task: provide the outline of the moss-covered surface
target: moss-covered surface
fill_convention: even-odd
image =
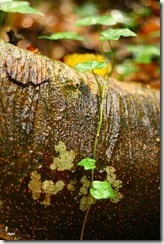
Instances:
[[[75,152],[74,154],[73,150],[69,151],[66,150],[66,147],[64,143],[60,141],[59,140],[59,144],[55,146],[55,150],[58,154],[59,152],[59,157],[55,157],[53,158],[53,162],[50,166],[51,171],[52,170],[56,170],[57,169],[59,171],[69,170],[75,165],[73,164],[75,157]]]

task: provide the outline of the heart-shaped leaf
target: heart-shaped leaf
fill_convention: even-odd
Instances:
[[[0,3],[0,10],[5,12],[12,13],[30,14],[38,14],[43,16],[44,14],[39,11],[36,9],[29,6],[29,2],[25,1],[6,1],[8,2],[4,2]]]
[[[85,170],[91,170],[96,168],[95,162],[97,161],[91,158],[86,158],[82,160],[76,165],[83,166]]]
[[[126,37],[132,36],[136,36],[136,34],[134,32],[127,28],[119,28],[121,29],[117,28],[119,29],[109,29],[100,33],[101,35],[100,39],[101,41],[108,40],[118,40],[121,36]]]
[[[58,33],[54,33],[49,36],[45,35],[39,36],[38,39],[43,39],[56,40],[67,39],[72,40],[85,41],[89,41],[86,38],[73,32],[56,32]]]
[[[111,186],[108,181],[93,181],[92,186],[93,184],[93,188],[90,188],[90,193],[93,197],[97,199],[101,199],[114,198],[115,195]]]
[[[93,60],[91,61],[79,63],[75,66],[75,68],[82,72],[84,72],[95,69],[100,69],[108,67],[106,66],[108,65],[104,62],[98,62],[95,60]]]
[[[112,15],[104,15],[102,16],[92,16],[81,19],[79,19],[79,20],[75,22],[75,26],[83,26],[98,25],[98,24],[103,25],[115,25],[116,23],[116,22]]]

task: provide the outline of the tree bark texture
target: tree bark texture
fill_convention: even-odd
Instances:
[[[79,192],[83,184],[81,179],[84,175],[90,180],[90,172],[76,165],[81,159],[93,156],[93,149],[99,118],[100,98],[94,77],[90,74],[80,73],[60,62],[51,60],[46,57],[20,49],[1,40],[0,45],[0,124],[0,187],[0,225],[2,234],[8,236],[12,233],[21,240],[79,240],[86,209],[81,210],[79,206],[81,199],[86,200],[88,193],[85,187],[86,193]],[[113,79],[109,79],[105,95],[102,131],[101,132],[97,149],[97,166],[94,179],[101,180],[106,179],[106,169],[108,165],[114,167],[117,178],[123,182],[120,191],[123,197],[118,203],[113,203],[109,199],[96,201],[91,207],[87,220],[83,240],[160,240],[160,234],[160,177],[160,99],[159,92],[138,84],[119,82]],[[55,157],[59,163],[63,159],[66,164],[64,169],[57,168],[52,170],[51,166]],[[61,191],[54,193],[54,184],[59,181],[64,183]],[[71,167],[67,168],[69,160]],[[82,204],[87,206],[87,200]],[[53,190],[47,187],[51,185]],[[99,78],[102,83],[103,78]],[[3,229],[8,228],[8,232]]]

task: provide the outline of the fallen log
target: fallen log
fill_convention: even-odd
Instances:
[[[11,236],[23,240],[78,240],[79,238],[89,200],[88,187],[91,173],[76,165],[83,158],[93,156],[93,149],[99,118],[100,97],[94,77],[88,73],[80,73],[60,62],[51,60],[46,57],[26,51],[0,40],[0,116],[1,120],[0,133],[0,165],[1,169],[0,176],[1,193],[0,198],[0,225],[2,230],[7,228],[9,232],[0,231],[2,236]],[[159,91],[138,84],[119,82],[113,79],[109,79],[105,96],[104,112],[102,129],[97,150],[97,166],[94,178],[98,180],[111,179],[117,193],[117,198],[110,200],[99,200],[92,205],[87,220],[83,240],[160,240],[160,234],[160,177],[160,100]],[[103,78],[99,78],[102,83]]]

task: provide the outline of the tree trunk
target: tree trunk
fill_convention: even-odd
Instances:
[[[0,134],[0,165],[1,169],[0,174],[1,193],[0,198],[0,216],[1,233],[23,240],[78,240],[79,238],[89,200],[88,185],[91,173],[76,165],[81,159],[93,156],[93,149],[99,118],[100,98],[94,77],[90,74],[82,74],[60,62],[50,60],[46,57],[20,49],[1,40],[0,45],[0,103],[0,115],[1,119]],[[113,79],[109,79],[105,95],[105,99],[102,129],[97,149],[97,165],[94,180],[111,180],[118,197],[114,199],[98,200],[91,207],[86,224],[83,239],[88,240],[160,240],[160,200],[159,196],[160,172],[160,105],[159,92],[138,84],[119,82]],[[115,183],[120,183],[119,188]],[[7,225],[9,230],[4,230]],[[102,83],[103,78],[99,78]]]

